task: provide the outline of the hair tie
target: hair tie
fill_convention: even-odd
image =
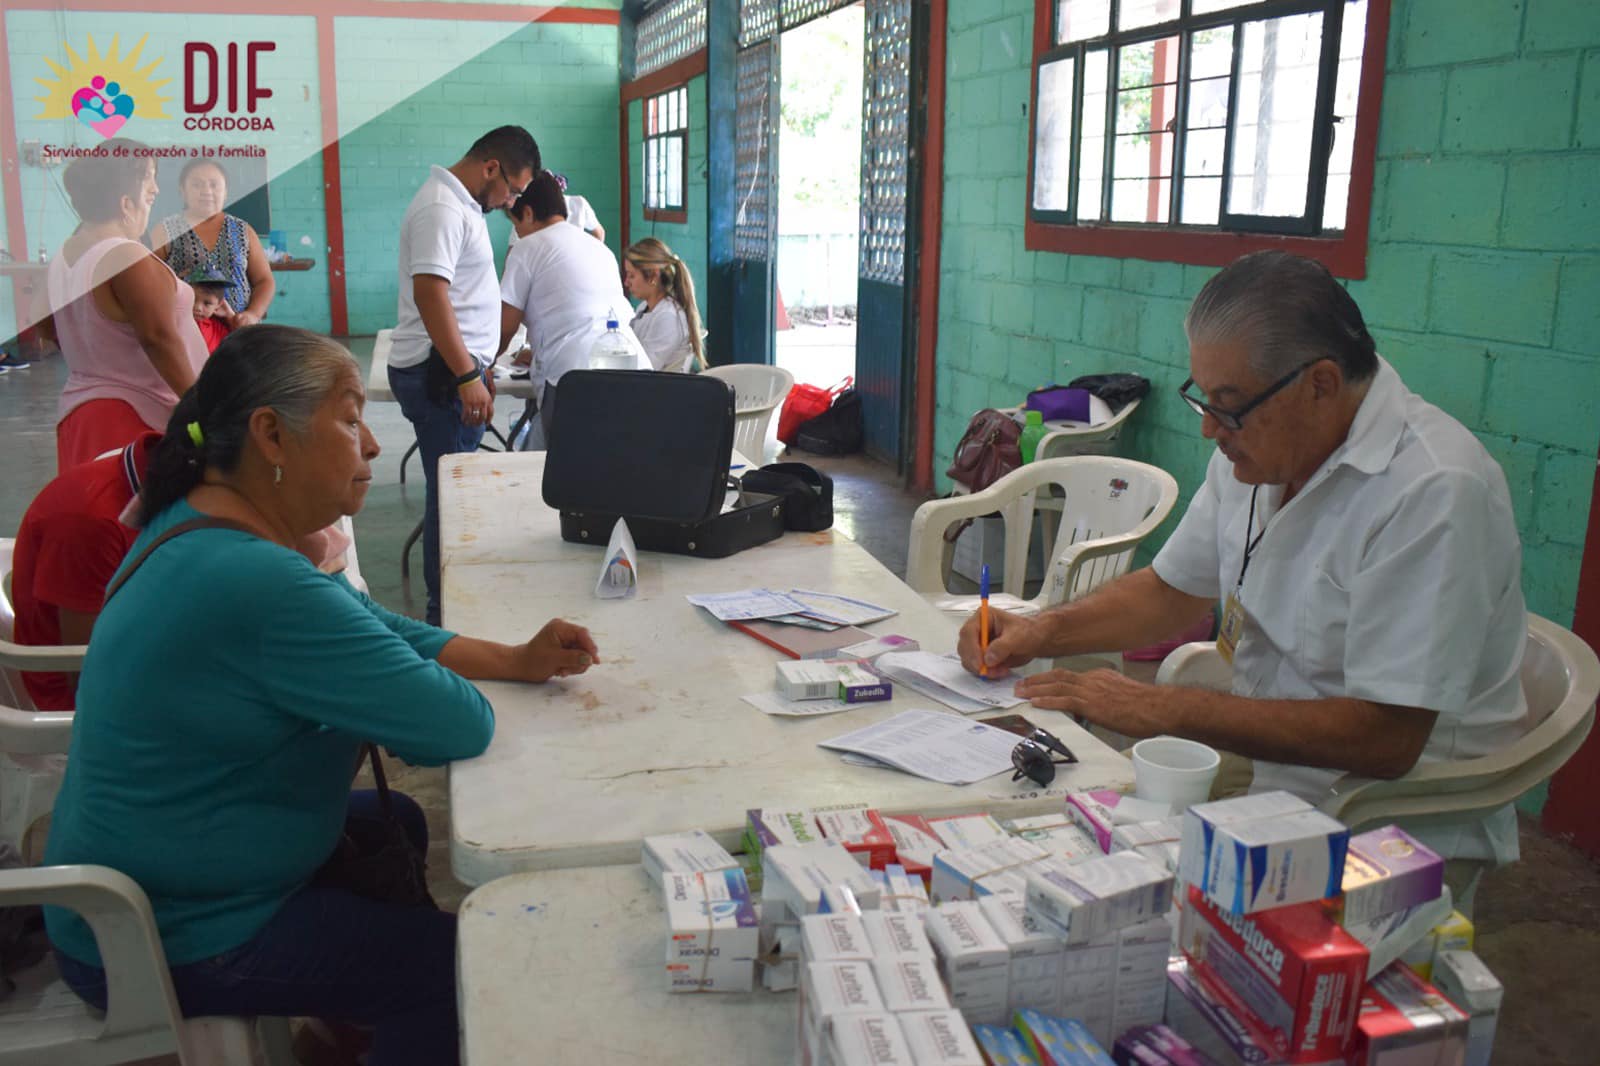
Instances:
[[[200,424],[196,421],[192,421],[187,424],[187,430],[189,437],[196,448],[204,448],[204,437]]]

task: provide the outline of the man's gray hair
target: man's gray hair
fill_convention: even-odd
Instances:
[[[1185,329],[1190,343],[1245,344],[1251,367],[1265,380],[1274,380],[1322,356],[1337,362],[1347,380],[1358,382],[1370,379],[1377,371],[1376,347],[1356,303],[1320,262],[1279,251],[1262,251],[1243,256],[1211,278],[1196,297],[1186,316]]]

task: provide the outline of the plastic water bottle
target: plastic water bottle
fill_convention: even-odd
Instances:
[[[1048,431],[1043,424],[1041,411],[1029,410],[1025,412],[1025,423],[1018,440],[1019,450],[1024,464],[1034,461],[1038,443]]]
[[[633,348],[621,333],[618,319],[613,309],[608,311],[605,331],[595,342],[591,349],[589,359],[589,370],[631,370],[637,367],[637,359]]]

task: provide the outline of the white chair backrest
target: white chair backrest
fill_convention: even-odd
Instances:
[[[1040,440],[1036,454],[1037,459],[1056,458],[1079,454],[1102,454],[1108,451],[1120,435],[1128,419],[1140,405],[1141,400],[1135,399],[1126,404],[1107,421],[1096,425],[1075,425],[1053,429]]]
[[[345,567],[344,572],[346,579],[360,592],[367,593],[369,589],[360,570],[353,521],[349,516],[341,516],[338,524],[340,529],[351,541],[344,554]]]
[[[388,396],[391,392],[387,374],[389,354],[392,347],[392,329],[382,329],[376,334],[373,349],[367,385],[368,396]]]
[[[0,538],[0,641],[13,642],[15,630],[15,613],[12,598],[12,574],[15,543],[14,538]],[[0,667],[0,700],[11,707],[31,709],[33,705],[20,673],[9,662]]]
[[[706,369],[703,373],[726,382],[735,392],[735,433],[734,448],[758,466],[763,460],[764,445],[773,414],[783,402],[793,384],[793,374],[779,367],[750,364],[734,364]]]

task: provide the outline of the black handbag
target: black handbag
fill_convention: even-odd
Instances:
[[[794,447],[802,451],[824,456],[850,454],[860,451],[864,444],[864,423],[861,397],[855,388],[847,388],[835,398],[829,410],[801,424],[796,431]]]
[[[807,464],[787,462],[771,464],[745,473],[739,481],[744,490],[778,496],[782,500],[785,529],[795,531],[815,532],[829,529],[833,522],[833,481],[830,477]]]
[[[426,858],[394,815],[385,773],[376,745],[368,742],[362,750],[372,766],[382,814],[375,818],[348,816],[335,850],[313,876],[312,885],[346,890],[368,899],[408,906],[423,906],[438,909],[426,883]]]

